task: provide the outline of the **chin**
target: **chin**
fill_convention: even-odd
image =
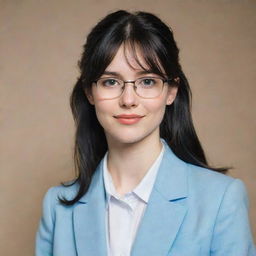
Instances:
[[[140,133],[136,132],[136,133],[133,132],[123,131],[122,134],[108,134],[107,137],[111,142],[119,144],[134,144],[140,142],[153,136],[160,136],[156,134],[156,130],[152,130],[154,131],[149,131]]]
[[[121,144],[128,144],[126,145],[130,144],[129,145],[137,143],[143,140],[143,138],[133,137],[127,137],[123,138],[118,138],[116,141]]]

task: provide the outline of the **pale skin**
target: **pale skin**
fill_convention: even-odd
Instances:
[[[104,129],[109,150],[107,162],[108,169],[112,177],[116,191],[121,195],[131,191],[138,185],[160,153],[162,148],[159,126],[162,120],[165,110],[166,105],[172,104],[177,94],[177,87],[172,87],[165,85],[161,94],[157,98],[151,99],[145,99],[140,97],[135,93],[132,83],[127,83],[123,92],[119,98],[111,99],[101,99],[97,93],[94,86],[92,86],[92,91],[86,94],[89,102],[95,106],[97,118]],[[156,74],[140,74],[143,70],[134,59],[129,49],[122,45],[112,61],[105,71],[116,72],[116,77],[125,80],[134,80],[141,77],[156,75]],[[121,114],[133,114],[142,115],[143,117],[138,123],[132,124],[121,124],[113,117]],[[139,59],[143,66],[147,67],[138,48],[137,52]],[[107,74],[103,74],[102,77],[111,77]]]

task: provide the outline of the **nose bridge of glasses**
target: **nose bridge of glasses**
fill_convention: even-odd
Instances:
[[[127,81],[123,81],[123,85],[127,84],[128,83],[132,83],[134,86],[136,82],[136,80],[125,80]]]
[[[133,89],[136,90],[137,86],[136,85],[136,80],[125,80],[127,81],[123,81],[123,84],[122,89],[125,90],[126,86],[126,84],[132,84]]]

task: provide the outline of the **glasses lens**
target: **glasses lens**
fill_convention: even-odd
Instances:
[[[141,78],[137,80],[135,84],[136,88],[136,91],[138,95],[144,98],[152,98],[157,97],[161,94],[163,86],[163,80],[159,78],[147,77],[143,78]]]
[[[111,99],[112,98],[118,97],[122,92],[122,86],[123,82],[121,80],[114,78],[102,78],[97,81],[97,87],[98,93],[101,98]]]

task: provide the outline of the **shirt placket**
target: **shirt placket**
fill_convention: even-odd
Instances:
[[[127,241],[131,241],[132,221],[133,210],[131,206],[131,200],[130,196],[126,196],[122,198],[112,197],[110,210],[110,220],[109,218],[111,228],[110,239],[112,247],[114,243],[115,247],[111,249],[113,256],[129,256],[130,244],[127,243]]]

